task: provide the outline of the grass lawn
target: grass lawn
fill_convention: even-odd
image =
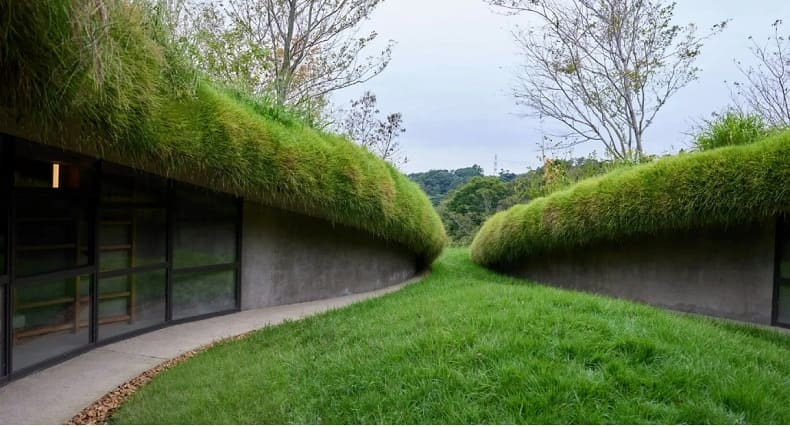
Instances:
[[[244,340],[222,344],[162,374],[134,395],[110,421],[129,424],[276,423],[460,423],[790,423],[790,335],[688,315],[681,315],[627,302],[544,287],[494,274],[469,262],[467,250],[447,250],[436,263],[432,276],[395,294],[304,320],[265,329]]]

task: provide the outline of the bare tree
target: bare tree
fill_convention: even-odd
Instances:
[[[351,109],[346,112],[340,123],[339,131],[358,144],[382,158],[391,162],[396,165],[400,165],[408,161],[402,152],[402,148],[397,139],[405,130],[403,126],[403,118],[401,113],[392,113],[383,119],[379,118],[380,111],[377,107],[377,96],[368,90],[361,98],[351,101]]]
[[[376,132],[376,145],[374,150],[382,159],[387,160],[396,165],[404,164],[409,160],[403,155],[401,145],[396,139],[407,130],[402,126],[403,120],[401,113],[394,113],[387,116],[385,120],[381,121]]]
[[[790,39],[781,33],[783,21],[778,19],[772,24],[773,30],[773,35],[769,37],[765,44],[760,44],[751,37],[752,43],[750,50],[751,54],[758,61],[755,66],[746,67],[739,61],[735,61],[744,80],[733,82],[731,89],[735,103],[742,110],[749,110],[759,115],[770,125],[780,127],[790,127]]]
[[[671,96],[696,78],[699,70],[694,64],[705,39],[724,28],[726,21],[714,26],[710,34],[699,38],[695,25],[677,26],[672,23],[675,5],[658,0],[486,0],[491,4],[498,6],[510,13],[528,13],[541,19],[541,24],[538,28],[517,29],[515,39],[523,52],[525,63],[518,74],[514,94],[517,103],[539,116],[556,120],[570,130],[560,136],[566,146],[592,141],[601,142],[613,158],[639,162],[644,152],[644,133]]]
[[[378,117],[380,111],[377,107],[377,96],[370,91],[366,91],[361,98],[351,101],[351,107],[341,121],[341,127],[340,131],[352,140],[361,146],[367,148],[372,151],[376,143],[376,130],[378,129],[380,121]]]
[[[297,105],[320,101],[331,92],[367,81],[384,70],[391,58],[392,40],[378,55],[362,58],[363,50],[377,38],[376,31],[361,36],[357,34],[359,24],[368,17],[382,0],[237,0],[229,3],[227,11],[234,29],[248,37],[251,44],[265,47],[269,56],[272,90],[277,100],[282,104]]]

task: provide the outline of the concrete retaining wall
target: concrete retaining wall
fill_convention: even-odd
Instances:
[[[676,310],[711,315],[762,324],[770,324],[774,282],[775,242],[775,222],[769,221],[763,224],[741,227],[737,229],[698,232],[641,239],[623,243],[597,245],[567,253],[557,253],[531,259],[505,269],[509,273],[541,283],[613,296],[643,302]]]
[[[366,233],[343,226],[332,225],[324,221],[264,206],[250,202],[245,202],[243,216],[242,265],[242,309],[251,309],[316,300],[375,290],[401,283],[415,276],[418,271],[418,257],[398,244],[377,239]]]

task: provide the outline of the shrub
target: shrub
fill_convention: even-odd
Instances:
[[[517,205],[492,217],[484,224],[474,240],[471,249],[472,258],[478,263],[489,266],[503,266],[531,256],[588,245],[598,241],[617,241],[634,237],[706,227],[723,227],[758,221],[790,210],[790,132],[784,132],[755,143],[663,158],[650,163],[615,171],[603,176],[583,181],[567,189],[524,205]]]
[[[697,149],[701,151],[714,149],[726,146],[741,145],[752,143],[768,135],[769,131],[761,116],[752,114],[746,114],[730,111],[721,115],[717,115],[711,120],[705,120],[703,124],[694,134],[694,143]]]

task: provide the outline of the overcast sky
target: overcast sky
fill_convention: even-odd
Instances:
[[[410,162],[401,168],[408,173],[434,169],[453,169],[478,164],[491,174],[495,154],[499,160],[499,168],[519,172],[538,164],[537,142],[541,136],[541,124],[535,119],[521,117],[510,93],[514,72],[520,62],[511,34],[514,24],[529,25],[530,16],[508,17],[496,13],[482,0],[385,0],[364,28],[377,30],[382,41],[390,39],[397,41],[390,66],[380,75],[363,85],[347,89],[336,94],[333,101],[343,106],[366,90],[376,92],[382,113],[403,112],[407,132],[400,139]],[[739,77],[733,59],[749,60],[749,34],[762,41],[770,34],[772,22],[779,18],[786,19],[785,32],[790,31],[790,0],[678,0],[675,17],[677,24],[696,23],[702,31],[725,19],[733,19],[725,31],[706,43],[697,65],[703,68],[698,80],[679,92],[663,109],[646,135],[646,150],[650,153],[674,153],[688,144],[687,132],[695,120],[726,107],[729,102],[729,91],[724,82]],[[584,154],[601,146],[579,147],[577,154]]]

